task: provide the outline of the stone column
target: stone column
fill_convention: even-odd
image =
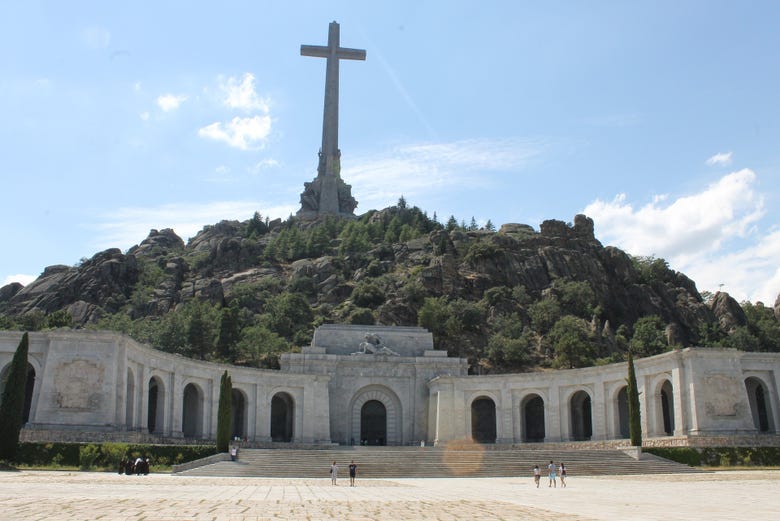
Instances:
[[[247,394],[247,420],[246,418],[247,430],[246,437],[250,440],[254,441],[256,437],[257,405],[257,384],[253,384],[249,387],[249,391]]]
[[[641,423],[642,434],[647,437],[651,437],[654,436],[654,431],[651,432],[651,426],[655,422],[651,420],[650,415],[655,413],[654,396],[648,395],[647,379],[646,377],[637,375],[637,383],[640,401]]]
[[[509,389],[501,389],[499,394],[500,398],[500,402],[497,406],[497,435],[496,444],[510,444],[514,441],[513,434],[513,416],[512,397]]]
[[[170,434],[172,437],[183,438],[182,424],[183,402],[183,384],[181,376],[177,373],[173,373],[171,379],[170,408],[171,414],[170,419],[170,423],[166,422],[166,429],[170,424]]]
[[[568,423],[562,415],[568,413],[568,410],[562,411],[566,407],[562,407],[560,399],[560,389],[555,383],[549,390],[549,403],[545,404],[546,427],[545,432],[545,442],[558,442],[563,441],[568,434]]]
[[[606,414],[605,409],[606,408],[604,386],[603,382],[597,380],[594,384],[593,393],[593,397],[591,402],[592,440],[604,440],[607,436]]]
[[[259,442],[272,442],[270,434],[270,414],[271,416],[270,406],[272,397],[269,393],[269,389],[265,386],[257,385],[256,403],[255,426],[255,440]]]
[[[672,368],[672,384],[674,393],[673,397],[674,417],[674,423],[673,436],[683,436],[686,432],[686,417],[684,409],[686,401],[685,396],[687,392],[683,383],[682,370],[678,367]]]
[[[148,433],[148,413],[149,391],[149,382],[151,378],[151,369],[146,364],[139,369],[140,377],[140,402],[138,409],[140,417],[138,422],[135,422],[143,433]]]
[[[204,415],[203,438],[216,439],[216,433],[218,418],[217,419],[220,388],[220,380],[215,380],[213,376],[208,381],[206,386],[207,388],[204,392]]]

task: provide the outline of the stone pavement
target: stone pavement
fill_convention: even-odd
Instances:
[[[0,472],[0,518],[6,521],[27,520],[212,520],[216,521],[273,520],[339,520],[362,521],[385,520],[556,520],[564,518],[568,521],[629,519],[730,520],[748,519],[752,521],[777,518],[780,507],[780,471],[719,472],[710,474],[596,477],[569,477],[567,488],[548,488],[545,478],[540,489],[535,488],[530,477],[506,478],[358,480],[358,487],[350,488],[345,477],[334,488],[326,475],[322,480],[300,479],[186,477],[161,474],[146,476],[123,476],[105,473],[23,471],[19,472]]]

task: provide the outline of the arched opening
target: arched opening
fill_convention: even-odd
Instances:
[[[660,396],[661,411],[663,430],[664,434],[671,436],[673,434],[675,426],[674,425],[673,393],[672,386],[667,379],[661,387]]]
[[[402,410],[400,401],[393,391],[385,387],[377,385],[371,385],[358,390],[355,394],[349,406],[349,412],[350,416],[346,435],[343,439],[334,441],[351,444],[377,444],[377,440],[381,439],[383,445],[403,445],[404,439],[402,422]],[[384,409],[384,420],[380,418],[376,420],[379,431],[365,433],[366,417],[363,407],[370,401],[377,401]],[[380,408],[373,404],[364,410],[368,415],[369,424],[371,422],[371,417],[380,414]]]
[[[572,397],[570,401],[571,423],[571,438],[576,441],[589,440],[592,436],[592,426],[591,399],[587,392],[583,391],[577,391]]]
[[[627,387],[625,386],[618,391],[617,398],[618,433],[621,438],[630,438],[629,417],[628,404]]]
[[[539,395],[533,394],[524,398],[521,407],[523,422],[522,442],[543,442],[546,434],[545,431],[544,405],[543,399]]]
[[[494,401],[490,398],[486,397],[481,397],[474,400],[471,405],[471,416],[472,438],[475,442],[487,444],[495,443],[497,438],[496,421],[496,409]]]
[[[125,424],[127,429],[133,429],[135,394],[135,382],[133,372],[128,366],[127,371],[126,394],[126,413]]]
[[[36,374],[34,367],[28,362],[27,367],[27,377],[25,389],[24,403],[22,420],[24,424],[28,423],[30,418]],[[8,363],[0,373],[0,400],[2,400],[2,394],[5,388],[5,383],[12,364]]]
[[[232,437],[235,438],[237,437],[243,439],[246,433],[246,401],[243,393],[239,390],[234,388],[231,393],[231,415]]]
[[[293,438],[293,421],[294,403],[292,397],[287,393],[281,392],[274,395],[271,401],[271,439],[275,442],[291,442]]]
[[[165,391],[161,380],[156,377],[152,377],[149,382],[149,389],[147,409],[147,425],[149,433],[162,433],[164,430],[164,415]]]
[[[761,379],[754,377],[750,377],[745,380],[745,384],[747,392],[754,426],[758,432],[770,432],[774,430],[769,399],[769,395],[767,387]]]
[[[182,431],[185,438],[199,438],[202,434],[202,409],[203,403],[201,391],[195,384],[190,383],[184,388],[183,399],[183,408]]]
[[[365,402],[361,408],[360,419],[361,426],[360,433],[361,444],[367,445],[380,446],[386,445],[387,441],[387,411],[384,404],[377,400],[370,400]]]

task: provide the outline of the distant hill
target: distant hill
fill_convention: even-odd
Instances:
[[[484,228],[451,219],[442,223],[401,199],[398,205],[350,219],[268,221],[259,214],[244,222],[224,221],[206,227],[186,244],[171,229],[152,230],[147,238],[124,253],[117,249],[103,251],[75,266],[50,266],[29,286],[13,284],[0,288],[0,327],[32,330],[60,326],[116,329],[161,349],[194,357],[254,366],[277,367],[279,354],[310,342],[314,327],[323,323],[422,325],[433,332],[436,347],[469,359],[472,372],[485,373],[582,366],[621,360],[630,346],[639,357],[690,345],[725,345],[750,350],[780,351],[780,327],[776,311],[760,304],[740,304],[723,292],[703,297],[688,276],[670,269],[663,259],[633,257],[614,247],[604,247],[594,236],[592,219],[577,214],[572,224],[554,220],[543,221],[538,231],[524,224],[504,224],[497,232],[489,222]]]

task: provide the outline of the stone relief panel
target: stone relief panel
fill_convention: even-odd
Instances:
[[[59,363],[55,371],[54,384],[54,397],[56,405],[61,409],[80,410],[95,410],[100,408],[102,400],[102,391],[104,380],[105,367],[97,361],[78,360]]]
[[[704,377],[703,381],[705,393],[705,411],[709,416],[726,417],[734,417],[738,415],[742,399],[740,392],[741,389],[737,380],[731,377],[723,375],[710,375]]]

